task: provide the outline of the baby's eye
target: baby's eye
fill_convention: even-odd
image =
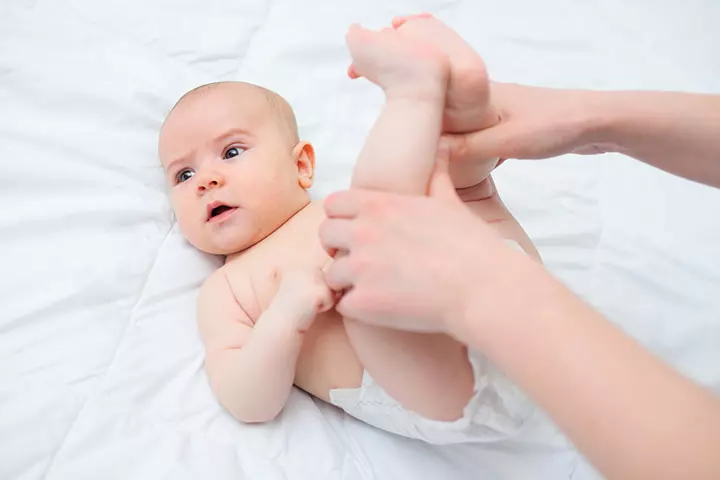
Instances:
[[[245,150],[244,148],[236,146],[227,149],[223,155],[223,159],[228,159],[241,155]]]
[[[184,169],[177,173],[176,178],[176,183],[182,183],[190,179],[195,173],[193,170],[189,169]]]

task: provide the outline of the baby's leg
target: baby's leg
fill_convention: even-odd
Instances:
[[[499,194],[492,178],[488,178],[489,185],[482,185],[458,191],[461,199],[472,212],[490,225],[502,238],[513,241],[519,245],[526,254],[535,260],[542,263],[539,253],[529,237],[517,220],[505,206]],[[491,191],[490,197],[486,194]]]
[[[369,136],[359,157],[353,175],[352,186],[411,194],[426,194],[440,135],[448,70],[446,56],[432,47],[409,41],[391,29],[373,32],[352,26],[347,38],[356,72],[382,87],[386,95],[386,104]],[[453,420],[460,417],[473,392],[473,375],[465,347],[447,336],[410,333],[375,327],[345,318],[345,326],[352,345],[367,371],[382,388],[406,408],[428,418],[439,420]]]
[[[429,14],[422,14],[409,17],[399,17],[393,20],[393,26],[405,37],[427,42],[442,50],[448,58],[450,70],[443,120],[443,132],[462,133],[475,131],[494,126],[499,122],[499,113],[492,103],[490,96],[490,82],[484,62],[477,52],[451,28]],[[466,188],[477,184],[486,178],[497,164],[498,158],[476,159],[472,162],[451,162],[450,173],[456,188]]]
[[[394,18],[392,23],[393,27],[401,32],[404,36],[431,43],[447,55],[450,68],[450,74],[445,105],[443,130],[446,132],[461,133],[474,131],[490,127],[498,123],[500,115],[490,100],[490,83],[485,64],[480,55],[451,28],[430,14],[424,13],[418,15]]]
[[[347,41],[353,60],[353,67],[356,72],[383,88],[386,96],[385,106],[367,138],[356,164],[352,179],[352,186],[402,193],[425,195],[434,166],[434,160],[442,126],[442,113],[444,104],[448,71],[446,56],[439,50],[404,38],[392,29],[388,28],[378,32],[370,31],[354,25],[347,34]]]

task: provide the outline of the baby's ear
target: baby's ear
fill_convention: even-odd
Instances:
[[[315,154],[313,146],[309,142],[301,141],[293,148],[293,157],[296,164],[299,184],[303,189],[309,189],[313,184],[315,161]]]

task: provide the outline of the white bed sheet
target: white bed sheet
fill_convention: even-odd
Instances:
[[[175,227],[155,149],[157,131],[166,112],[183,91],[210,80],[233,79],[260,83],[286,96],[296,109],[303,137],[313,141],[319,154],[317,198],[347,185],[352,162],[383,100],[377,88],[345,79],[344,30],[353,21],[379,27],[397,13],[432,11],[459,30],[485,57],[494,79],[560,87],[664,89],[720,92],[719,4],[711,0],[690,2],[530,0],[321,1],[153,0],[4,0],[0,6],[0,159],[5,170],[0,183],[0,479],[213,479],[338,478],[346,479],[525,478],[589,478],[594,474],[583,460],[541,420],[515,441],[489,446],[432,447],[376,431],[296,391],[279,420],[262,426],[240,426],[221,410],[207,387],[193,315],[196,289],[219,262],[188,247]],[[503,197],[531,235],[552,271],[634,336],[685,373],[720,393],[720,192],[676,178],[615,154],[596,158],[563,158],[542,162],[509,162],[495,174]]]

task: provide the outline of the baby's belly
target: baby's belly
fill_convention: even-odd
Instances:
[[[363,367],[350,344],[340,315],[333,310],[319,316],[308,331],[299,357],[296,371],[295,384],[300,388],[325,401],[329,402],[329,391],[338,388],[354,388],[360,386],[363,372]]]

